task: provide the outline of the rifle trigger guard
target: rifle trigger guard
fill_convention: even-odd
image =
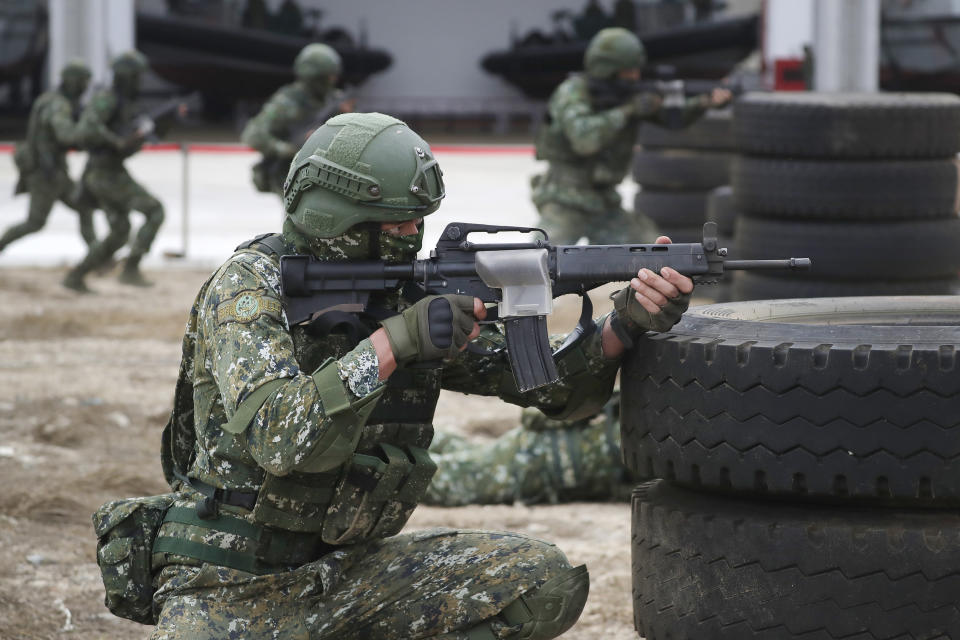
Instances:
[[[592,301],[586,291],[582,289],[579,293],[581,300],[581,312],[577,325],[553,354],[554,358],[560,358],[566,353],[574,348],[596,331],[596,326],[592,319],[593,311]]]

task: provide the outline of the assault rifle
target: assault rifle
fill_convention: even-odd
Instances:
[[[147,139],[156,139],[164,134],[169,125],[180,118],[187,112],[192,112],[199,109],[200,94],[196,91],[186,96],[171,98],[149,110],[136,116],[122,126],[118,132],[121,136],[129,138],[137,134]]]
[[[661,119],[667,128],[679,128],[683,126],[683,114],[688,96],[710,94],[714,88],[727,88],[735,96],[743,93],[743,86],[739,81],[725,82],[718,82],[706,80],[659,79],[655,80],[642,80],[635,82],[612,82],[606,79],[590,78],[589,83],[589,94],[593,109],[602,110],[610,109],[628,103],[636,94],[649,93],[659,95],[662,101],[661,111],[664,115]]]
[[[792,258],[773,260],[728,260],[727,249],[718,246],[715,222],[705,223],[702,243],[598,245],[551,245],[543,229],[466,223],[449,223],[429,258],[400,264],[377,261],[319,261],[308,255],[281,256],[281,280],[288,322],[296,325],[330,309],[358,311],[366,310],[371,293],[403,289],[407,298],[438,294],[466,294],[497,305],[496,313],[490,308],[488,320],[498,319],[503,323],[509,360],[520,391],[527,391],[552,382],[559,378],[548,341],[546,317],[552,310],[553,298],[570,293],[580,294],[583,306],[578,326],[557,353],[563,352],[595,329],[592,319],[592,305],[586,291],[609,282],[630,281],[642,267],[658,273],[665,265],[700,282],[716,280],[728,270],[809,269],[809,258]],[[467,239],[473,233],[497,234],[503,232],[540,232],[544,238],[522,243],[477,244]]]

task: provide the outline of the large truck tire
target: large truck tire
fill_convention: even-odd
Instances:
[[[944,93],[791,93],[748,93],[735,102],[733,125],[737,148],[741,153],[763,155],[834,158],[948,158],[960,151],[960,96]]]
[[[733,163],[732,182],[738,210],[768,218],[799,218],[841,220],[906,219],[956,216],[958,205],[958,165],[955,159],[912,160],[908,161],[850,161],[786,160],[741,156]]]
[[[944,278],[956,275],[960,270],[960,218],[920,219],[911,221],[839,222],[764,219],[746,216],[737,219],[734,235],[737,243],[737,256],[759,259],[794,257],[809,257],[812,263],[810,270],[791,277],[819,280],[835,278],[850,280],[914,280],[926,278]]]
[[[932,507],[960,504],[960,296],[919,296],[915,297],[858,297],[760,301],[707,305],[690,309],[670,331],[641,338],[625,359],[621,379],[622,450],[626,466],[641,478],[664,478],[689,487],[820,501],[867,502]]]
[[[640,150],[635,153],[633,164],[633,179],[645,188],[704,191],[730,182],[730,173],[734,158],[731,153],[665,149],[667,150]]]
[[[632,561],[635,628],[647,640],[812,640],[937,639],[960,638],[960,513],[953,511],[890,510],[823,506],[816,507],[724,498],[686,491],[661,481],[638,487],[632,499]]]
[[[960,295],[960,277],[928,278],[917,280],[865,281],[831,279],[827,280],[817,280],[767,275],[750,272],[737,272],[731,280],[731,299],[740,301],[791,298],[839,297],[854,296],[902,296],[925,295]]]
[[[706,204],[708,191],[690,191],[678,192],[649,189],[641,189],[635,194],[634,207],[635,211],[651,218],[661,227],[668,228],[691,228],[698,227],[702,229],[705,219]]]

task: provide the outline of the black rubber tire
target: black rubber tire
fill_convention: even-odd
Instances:
[[[939,295],[955,295],[960,293],[960,278],[956,277],[933,279],[894,281],[849,281],[833,279],[829,280],[812,280],[788,277],[771,276],[748,272],[740,272],[733,275],[730,299],[742,301],[787,298],[870,296]]]
[[[716,222],[719,234],[725,236],[732,236],[734,231],[734,225],[738,212],[735,202],[732,186],[724,185],[714,189],[708,194],[706,208],[706,220]]]
[[[632,558],[635,629],[648,640],[808,640],[939,639],[960,638],[960,516],[957,512],[825,507],[814,508],[715,497],[683,490],[659,481],[638,487],[632,499]]]
[[[641,146],[648,149],[660,148],[691,149],[714,151],[729,151],[735,149],[732,121],[733,109],[708,111],[700,118],[684,129],[668,129],[649,122],[644,122],[640,128],[639,141]]]
[[[636,182],[647,188],[678,190],[708,190],[730,182],[730,173],[734,158],[732,153],[688,150],[671,150],[641,150],[634,153],[633,176]]]
[[[946,278],[957,274],[960,270],[960,217],[891,222],[840,222],[773,220],[742,216],[736,222],[734,235],[737,243],[736,258],[765,259],[792,257],[808,257],[813,262],[810,271],[797,273],[793,277],[820,280],[835,278],[847,280],[914,280],[926,278]]]
[[[737,149],[743,153],[763,155],[833,158],[948,158],[960,151],[960,96],[944,93],[791,93],[748,93],[735,102],[734,130]]]
[[[960,296],[919,296],[800,299],[717,304],[691,308],[671,331],[642,338],[625,358],[621,379],[622,449],[626,466],[641,478],[665,478],[683,485],[722,491],[788,496],[794,499],[860,501],[917,506],[960,506]]]
[[[764,217],[826,219],[837,220],[880,219],[887,220],[944,217],[956,216],[958,208],[958,165],[955,159],[910,160],[904,161],[856,161],[784,160],[742,156],[733,163],[732,182],[739,210]]]
[[[649,189],[641,189],[635,194],[634,210],[651,218],[660,226],[667,228],[683,228],[702,227],[705,221],[705,214],[708,191],[682,191],[678,192]]]

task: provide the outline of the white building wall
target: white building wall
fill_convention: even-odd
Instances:
[[[135,3],[131,0],[48,0],[50,41],[47,70],[48,83],[52,86],[58,83],[60,70],[67,61],[73,58],[80,58],[90,65],[94,84],[104,84],[110,81],[109,62],[112,57],[134,47],[134,11]]]

